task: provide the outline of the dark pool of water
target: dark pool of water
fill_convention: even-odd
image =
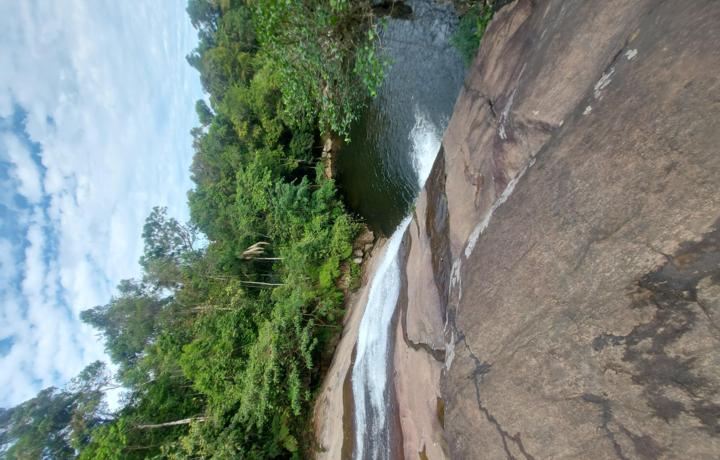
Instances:
[[[412,0],[407,2],[413,9],[412,20],[389,19],[381,38],[383,49],[391,62],[385,81],[376,99],[371,102],[351,131],[352,142],[344,147],[339,156],[337,166],[339,187],[350,209],[362,217],[372,229],[390,235],[408,211],[418,192],[419,185],[411,153],[413,144],[411,133],[418,122],[434,127],[440,138],[446,127],[466,72],[462,59],[449,41],[459,21],[451,5],[441,5],[432,0]]]

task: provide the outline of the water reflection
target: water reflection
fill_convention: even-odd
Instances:
[[[413,8],[413,20],[390,19],[381,39],[384,51],[392,63],[378,97],[368,106],[360,120],[351,131],[352,142],[343,149],[338,158],[338,184],[350,208],[364,218],[370,227],[389,236],[404,217],[419,190],[418,178],[411,154],[412,148],[411,134],[418,115],[442,133],[446,127],[465,74],[464,63],[449,41],[457,23],[457,17],[451,5],[441,5],[431,0],[417,0],[406,2]]]

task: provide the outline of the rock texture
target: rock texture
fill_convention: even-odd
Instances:
[[[519,0],[497,13],[462,92],[443,144],[448,243],[452,261],[434,269],[452,272],[446,338],[448,342],[442,386],[446,435],[450,457],[474,459],[594,459],[719,458],[720,450],[720,68],[720,2]]]
[[[339,136],[332,134],[323,136],[323,144],[321,157],[324,165],[323,171],[326,178],[331,179],[335,178],[337,171],[337,157],[342,146],[342,140]]]
[[[394,370],[393,380],[402,435],[404,458],[409,459],[425,458],[430,459],[447,459],[447,447],[443,436],[442,401],[440,382],[445,356],[444,331],[445,309],[447,294],[447,276],[443,279],[442,270],[436,269],[451,259],[445,238],[437,225],[445,225],[447,217],[443,191],[444,178],[442,157],[436,165],[416,203],[413,218],[405,235],[403,252],[406,256],[403,273],[404,279],[397,307],[398,318],[395,329],[395,341],[392,366]]]

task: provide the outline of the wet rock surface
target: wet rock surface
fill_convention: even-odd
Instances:
[[[447,248],[431,255],[435,279],[447,280],[448,264],[437,262],[449,252],[452,260],[447,312],[445,363],[442,380],[445,434],[451,458],[486,459],[590,458],[595,459],[718,458],[720,446],[720,77],[720,4],[713,2],[608,1],[604,2],[519,0],[499,11],[487,32],[444,139],[444,198],[447,208],[434,213],[435,241],[447,241]]]
[[[445,356],[444,337],[445,299],[447,295],[447,286],[442,281],[442,271],[435,268],[444,262],[436,259],[445,257],[449,263],[449,255],[443,256],[447,238],[436,231],[439,224],[442,228],[443,217],[442,204],[444,196],[440,187],[444,176],[442,158],[435,164],[424,189],[416,202],[412,220],[405,234],[403,243],[402,276],[402,285],[396,311],[399,317],[394,329],[395,341],[391,366],[393,370],[392,387],[395,391],[403,444],[404,458],[411,459],[421,458],[434,459],[447,458],[447,446],[443,435],[442,420],[438,413],[438,400],[441,401],[440,380]]]

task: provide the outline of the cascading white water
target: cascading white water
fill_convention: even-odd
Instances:
[[[400,271],[398,253],[404,233],[410,221],[410,217],[406,217],[398,227],[388,242],[382,259],[372,279],[368,301],[359,329],[356,359],[353,369],[352,382],[355,410],[355,458],[361,459],[365,458],[380,459],[385,458],[389,447],[389,428],[386,418],[387,361],[389,349],[389,328],[399,294],[400,286]]]
[[[390,325],[399,296],[401,284],[399,250],[403,236],[412,217],[408,215],[395,230],[388,242],[381,260],[371,282],[368,300],[359,329],[355,362],[352,372],[352,386],[355,409],[355,458],[360,459],[369,458],[374,460],[389,458],[390,442],[390,429],[386,412],[389,406],[388,395],[388,377],[387,373],[391,339]],[[424,116],[416,111],[415,124],[409,135],[410,140],[412,161],[418,180],[418,190],[421,190],[429,174],[440,147],[440,134],[438,129]]]

